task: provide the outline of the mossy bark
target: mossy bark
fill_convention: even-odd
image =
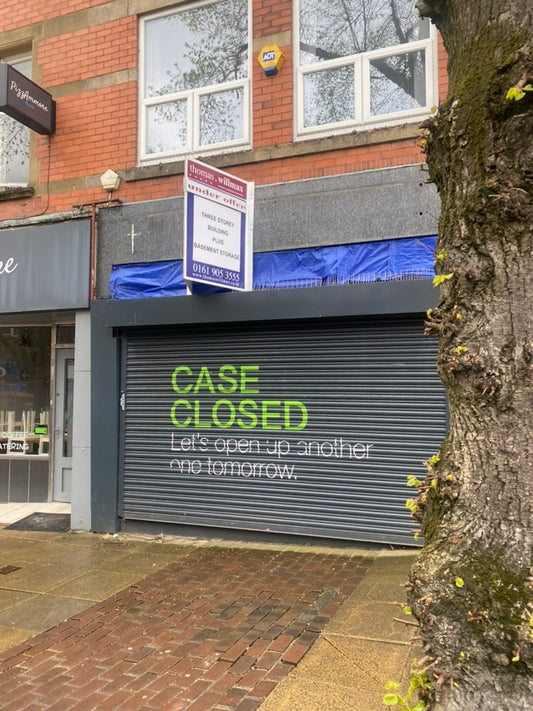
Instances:
[[[408,600],[419,622],[433,686],[426,703],[434,711],[482,710],[515,711],[530,709],[533,703],[533,652],[531,620],[531,543],[533,459],[533,201],[533,91],[514,102],[505,98],[511,86],[533,84],[533,0],[420,0],[420,13],[430,17],[441,30],[449,58],[450,93],[446,102],[425,126],[427,160],[431,177],[439,189],[442,204],[436,262],[437,273],[447,276],[440,287],[440,302],[429,318],[428,329],[439,334],[438,368],[450,400],[449,434],[428,474],[428,481],[436,480],[421,500],[424,547],[411,573]]]

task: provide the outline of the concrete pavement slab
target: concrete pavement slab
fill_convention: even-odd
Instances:
[[[115,593],[136,582],[139,578],[139,569],[133,565],[128,569],[124,570],[120,567],[118,570],[100,569],[90,571],[72,578],[50,590],[50,593],[58,596],[96,602],[105,600]]]
[[[17,561],[13,564],[19,568],[12,573],[4,576],[0,581],[3,589],[17,590],[44,594],[61,584],[73,578],[77,577],[79,573],[75,567],[69,564],[68,560],[57,561],[55,564],[44,564],[37,562],[21,561],[18,557],[10,559]]]
[[[0,653],[25,641],[31,637],[34,636],[35,632],[18,628],[6,627],[0,624]]]
[[[405,600],[405,585],[408,579],[409,571],[417,554],[416,550],[409,549],[407,550],[386,550],[380,551],[373,564],[371,574],[365,577],[355,594],[358,597],[376,601],[397,602],[402,604]]]
[[[398,623],[397,619],[406,618],[397,604],[361,600],[356,604],[346,605],[342,611],[342,615],[332,620],[327,629],[328,632],[365,638],[377,641],[392,642],[403,642],[408,643],[413,635],[413,629],[408,624]]]
[[[260,707],[261,711],[372,711],[384,708],[381,703],[384,693],[384,683],[391,678],[402,682],[410,657],[409,645],[389,644],[385,649],[382,643],[324,634],[316,643],[311,650],[289,676],[282,680]]]
[[[0,625],[10,628],[33,632],[35,634],[49,629],[90,606],[94,601],[74,599],[49,595],[39,595],[0,612]]]
[[[0,589],[0,612],[18,605],[25,601],[33,599],[37,595],[34,593],[29,593],[17,590],[12,590]]]

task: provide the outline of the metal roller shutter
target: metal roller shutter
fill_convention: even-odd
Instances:
[[[437,451],[446,429],[445,395],[435,370],[436,342],[423,336],[421,317],[388,318],[249,324],[165,330],[131,330],[125,335],[122,512],[125,519],[257,530],[411,545],[413,524],[404,505],[412,490],[406,488],[407,475],[425,476],[422,462]]]

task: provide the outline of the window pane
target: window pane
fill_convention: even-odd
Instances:
[[[0,331],[0,455],[37,455],[47,453],[50,397],[51,327],[21,327],[1,326]]]
[[[0,113],[0,184],[27,184],[29,177],[29,159],[30,129],[5,114]],[[27,77],[31,77],[31,60],[6,61]]]
[[[1,166],[1,182],[5,184],[27,183],[29,174],[29,151],[30,129],[6,115],[0,113],[0,144],[2,145]]]
[[[65,371],[63,389],[64,394],[62,420],[63,422],[62,453],[63,457],[72,457],[73,421],[73,401],[74,379],[74,359],[67,358],[65,362]]]
[[[244,92],[242,88],[201,96],[200,101],[200,145],[214,144],[243,138],[243,106]]]
[[[56,332],[56,344],[75,344],[75,325],[67,325],[61,324],[57,325]]]
[[[331,69],[312,73],[304,75],[304,126],[307,127],[354,119],[355,113],[354,80],[354,71],[353,66],[349,66]]]
[[[372,116],[420,108],[426,106],[425,69],[424,52],[413,52],[374,60],[370,64],[370,108]]]
[[[182,11],[146,22],[145,93],[147,97],[159,96],[226,82],[247,77],[248,55],[248,33],[247,0],[223,0],[219,2]]]
[[[420,19],[413,0],[300,0],[299,10],[300,44],[300,64],[307,64],[328,60],[415,41],[429,37],[429,19]]]
[[[146,150],[147,154],[185,150],[187,146],[187,100],[180,100],[152,106],[147,108]]]

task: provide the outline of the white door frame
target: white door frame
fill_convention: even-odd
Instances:
[[[72,449],[73,433],[73,401],[74,379],[74,348],[56,348],[55,355],[54,404],[54,425],[53,436],[52,497],[54,501],[65,502],[71,502]]]

